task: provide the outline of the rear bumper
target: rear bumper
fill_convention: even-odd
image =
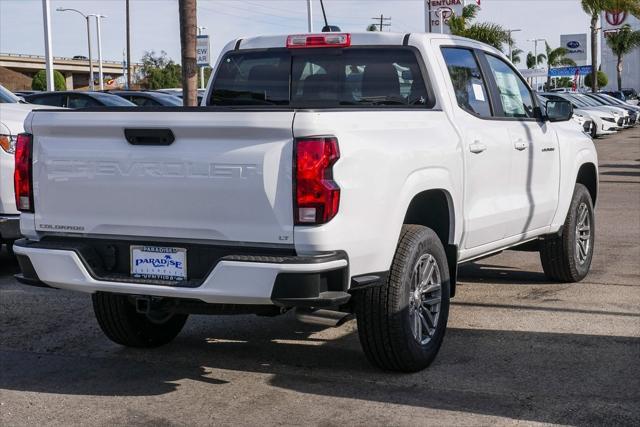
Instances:
[[[6,215],[0,214],[0,240],[13,240],[17,239],[21,237],[19,223],[20,215]]]
[[[311,256],[289,257],[246,257],[247,261],[221,259],[197,287],[185,287],[134,282],[105,280],[96,278],[78,253],[72,250],[46,248],[46,244],[24,240],[16,241],[14,248],[23,274],[17,278],[22,282],[31,285],[47,285],[51,287],[88,293],[103,292],[185,299],[194,299],[213,304],[279,305],[288,307],[305,306],[325,306],[340,305],[348,302],[348,261],[344,253],[338,252]]]

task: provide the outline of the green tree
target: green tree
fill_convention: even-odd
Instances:
[[[520,64],[522,60],[521,56],[524,52],[524,51],[518,48],[514,48],[511,52],[511,62],[515,65]]]
[[[556,87],[559,88],[569,88],[573,87],[573,79],[569,77],[561,77],[556,80]]]
[[[468,5],[463,8],[463,13],[459,16],[451,16],[449,19],[449,25],[452,34],[480,41],[501,50],[504,44],[508,44],[512,42],[509,32],[499,25],[491,23],[470,23],[476,19],[479,8],[477,5]]]
[[[378,28],[376,24],[371,24],[367,26],[366,31],[371,32],[379,31],[378,30]]]
[[[166,51],[161,51],[160,55],[153,51],[146,51],[142,59],[142,65],[140,69],[141,76],[144,81],[144,86],[149,89],[176,88],[182,86],[181,67],[168,57]]]
[[[547,57],[543,54],[538,54],[537,57],[532,52],[528,52],[526,60],[526,64],[528,69],[532,69],[537,67],[537,65],[543,64]]]
[[[597,61],[598,49],[598,34],[599,28],[598,23],[601,13],[608,10],[613,10],[630,13],[636,17],[640,17],[640,0],[581,0],[581,4],[584,12],[590,16],[591,59],[592,70],[599,70]],[[597,92],[598,86],[596,81],[592,81],[590,85],[593,93]]]
[[[545,41],[546,56],[547,64],[549,69],[562,66],[576,66],[575,61],[565,55],[569,53],[567,49],[563,47],[552,49],[549,44]],[[547,90],[551,89],[550,88],[551,82],[551,78],[552,77],[548,76],[546,86]]]
[[[597,87],[605,87],[608,83],[608,79],[607,74],[602,71],[598,71],[597,74]],[[589,87],[593,87],[593,80],[592,82],[593,77],[593,73],[591,73],[586,76],[585,77],[584,84]]]
[[[633,31],[630,26],[631,25],[626,24],[617,32],[608,36],[606,39],[607,44],[617,58],[617,79],[618,91],[622,90],[623,57],[640,46],[640,31]]]
[[[46,70],[39,70],[33,77],[31,86],[33,90],[43,91],[47,91]],[[66,81],[63,75],[58,71],[54,69],[54,90],[58,91],[62,91],[66,90]]]

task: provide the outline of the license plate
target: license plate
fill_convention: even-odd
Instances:
[[[187,252],[185,248],[145,246],[131,246],[131,276],[136,278],[181,281],[187,279]]]

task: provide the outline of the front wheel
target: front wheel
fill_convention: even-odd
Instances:
[[[593,254],[595,239],[595,219],[592,200],[590,194],[585,186],[581,184],[576,184],[572,200],[566,220],[560,234],[543,239],[540,246],[540,256],[544,273],[549,280],[564,282],[578,282],[585,278],[589,272]]]
[[[166,344],[174,339],[181,331],[189,315],[158,312],[152,312],[148,314],[138,313],[130,297],[126,295],[99,292],[92,295],[94,311],[100,327],[107,337],[114,342],[129,347],[156,347]]]
[[[449,304],[449,271],[445,252],[442,244],[436,233],[427,227],[416,225],[404,225],[387,281],[383,285],[359,291],[356,295],[356,313],[359,336],[365,354],[371,363],[382,369],[407,372],[416,372],[429,366],[435,358],[443,341],[448,318]]]

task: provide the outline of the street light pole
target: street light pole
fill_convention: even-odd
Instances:
[[[308,28],[308,32],[311,33],[313,32],[313,19],[312,4],[312,0],[307,0],[307,8]]]
[[[444,10],[441,8],[434,11],[433,10],[429,10],[429,26],[431,29],[431,14],[435,14],[438,18],[439,22],[440,34],[444,34],[444,25],[443,16]]]
[[[509,56],[510,62],[513,62],[513,41],[511,35],[514,31],[515,32],[523,31],[520,29],[509,29],[508,31],[507,29],[509,36]]]
[[[101,33],[101,19],[106,17],[105,15],[93,14],[96,20],[97,32],[98,54],[99,78],[99,86],[101,91],[105,90],[104,89],[103,66],[102,54]]]
[[[539,39],[529,39],[527,40],[534,43],[534,69],[538,69],[538,60],[537,49],[537,45],[539,41],[545,41],[545,39],[537,38]],[[534,77],[535,81],[535,90],[537,90],[537,84],[538,76]]]
[[[201,89],[205,89],[204,75],[204,70],[205,66],[200,66],[200,87]],[[202,32],[208,28],[204,26],[197,26],[198,34],[198,35],[202,35]]]
[[[94,91],[94,81],[93,66],[92,47],[90,31],[90,15],[86,15],[78,10],[70,8],[64,8],[60,7],[55,10],[60,12],[69,11],[75,12],[79,14],[86,20],[87,34],[88,49],[89,67],[89,84],[90,90]]]
[[[130,1],[126,0],[126,80],[127,90],[131,89],[132,80],[131,71],[131,54],[130,31]]]
[[[52,39],[50,21],[51,16],[50,13],[50,0],[42,0],[43,17],[44,27],[45,48],[46,78],[47,90],[51,91],[55,90],[54,79],[52,49]]]

